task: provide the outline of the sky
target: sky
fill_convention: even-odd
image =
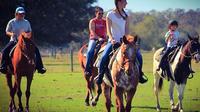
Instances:
[[[200,0],[127,0],[128,4],[127,3],[126,9],[132,10],[134,12],[138,12],[142,11],[143,12],[147,12],[154,9],[158,11],[162,11],[170,8],[174,9],[179,8],[187,10],[191,9],[195,9],[200,8]],[[97,0],[97,3],[93,4],[95,6],[97,5],[101,7],[106,11],[107,11],[114,8],[115,7],[114,4],[114,0]]]

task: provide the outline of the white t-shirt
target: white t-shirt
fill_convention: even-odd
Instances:
[[[125,34],[125,28],[126,20],[124,20],[121,16],[120,18],[116,16],[117,13],[113,10],[108,12],[106,17],[107,17],[112,21],[111,28],[111,32],[112,36],[115,41],[120,42],[120,38],[122,38]],[[127,10],[126,13],[128,16]]]
[[[167,43],[167,47],[172,47],[177,46],[177,45],[179,38],[179,32],[177,30],[173,31],[171,31],[169,30],[165,35],[166,40],[168,37],[169,37],[169,41]],[[172,35],[171,39],[169,36]]]

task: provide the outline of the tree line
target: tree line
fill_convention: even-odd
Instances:
[[[9,38],[6,38],[5,31],[6,25],[10,19],[14,17],[15,8],[18,6],[24,6],[26,11],[26,17],[30,22],[32,26],[34,36],[36,43],[40,45],[45,47],[52,46],[65,46],[73,44],[80,44],[88,42],[88,27],[89,19],[94,18],[94,7],[92,4],[97,0],[0,0],[0,12],[1,10],[0,17],[0,47],[4,46],[9,40]],[[193,10],[175,9],[170,9],[163,11],[158,11],[154,10],[147,12],[133,12],[129,11],[130,19],[130,30],[131,34],[135,33],[139,35],[142,39],[141,44],[141,48],[145,50],[150,50],[153,48],[158,48],[164,45],[164,34],[168,31],[167,27],[168,21],[172,19],[176,19],[179,23],[179,30],[181,33],[181,37],[185,37],[186,32],[196,31],[200,34],[200,9]]]

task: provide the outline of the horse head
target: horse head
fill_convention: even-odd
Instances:
[[[25,54],[34,55],[35,49],[35,45],[33,41],[33,38],[31,33],[24,33],[20,34],[20,35],[18,39],[18,43],[17,43],[20,48]]]
[[[131,75],[132,71],[133,73],[133,68],[136,56],[136,44],[135,44],[137,40],[137,35],[134,36],[128,35],[124,36],[122,39],[122,43],[120,48],[121,54],[122,65],[121,65],[127,75]]]
[[[187,42],[186,46],[183,50],[183,52],[185,55],[185,57],[190,57],[196,61],[194,62],[199,62],[200,60],[200,50],[199,35],[198,34],[190,36],[192,35],[188,34],[189,41]]]

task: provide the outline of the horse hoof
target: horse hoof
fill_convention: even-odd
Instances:
[[[87,106],[90,106],[89,102],[85,102],[86,107]]]
[[[25,112],[29,112],[29,108],[27,106],[25,109]]]
[[[18,112],[23,112],[23,108],[18,108]]]
[[[92,106],[96,106],[97,104],[97,102],[95,101],[93,101],[91,102]]]
[[[183,109],[179,109],[181,110],[178,112],[184,112]]]
[[[161,109],[160,108],[156,108],[157,112],[161,112]]]

